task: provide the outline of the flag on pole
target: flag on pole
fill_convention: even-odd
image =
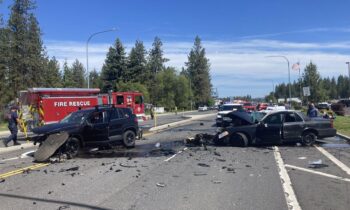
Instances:
[[[292,70],[300,70],[300,66],[299,62],[296,63],[292,65]]]

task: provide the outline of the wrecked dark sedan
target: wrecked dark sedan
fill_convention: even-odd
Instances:
[[[118,108],[106,106],[102,106],[94,108],[76,111],[67,116],[58,123],[50,124],[33,129],[34,137],[31,138],[35,145],[37,143],[43,144],[48,139],[52,139],[47,137],[62,133],[67,133],[68,138],[62,140],[62,144],[57,144],[63,152],[67,154],[71,158],[77,155],[79,150],[83,147],[108,147],[117,144],[121,142],[125,147],[130,148],[135,146],[136,138],[140,133],[136,116],[132,113],[131,109],[125,108]],[[53,145],[55,141],[61,141],[58,137],[57,138],[53,138],[51,145]]]
[[[301,112],[289,110],[290,111],[278,111],[269,113],[258,122],[254,122],[249,114],[242,112],[232,112],[226,115],[223,119],[225,127],[219,128],[219,131],[213,140],[217,144],[230,144],[244,146],[259,144],[281,144],[291,142],[300,142],[306,146],[310,146],[315,142],[317,138],[322,139],[320,138],[332,137],[336,135],[336,129],[333,128],[333,122],[331,119],[317,118],[309,118]]]

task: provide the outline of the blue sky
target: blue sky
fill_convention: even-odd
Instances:
[[[42,30],[44,43],[50,56],[56,56],[61,63],[65,60],[71,62],[76,58],[86,65],[85,50],[85,43],[91,33],[115,27],[118,31],[98,35],[94,37],[89,46],[89,67],[99,70],[103,64],[108,48],[119,36],[129,51],[137,38],[143,41],[149,50],[155,36],[159,36],[163,40],[165,57],[171,59],[167,64],[180,69],[187,60],[187,55],[193,44],[193,39],[197,34],[201,37],[211,63],[212,84],[218,88],[220,96],[229,96],[250,94],[254,96],[264,96],[271,90],[274,84],[288,81],[287,65],[285,61],[279,58],[265,58],[270,55],[286,55],[292,64],[300,60],[302,69],[310,61],[316,63],[322,76],[336,76],[347,73],[345,62],[349,60],[350,46],[350,1],[296,0],[292,1],[270,0],[204,1],[186,1],[182,0],[166,1],[155,0],[151,1],[133,0],[126,1],[108,0],[37,0],[37,8],[35,12]],[[4,0],[0,10],[6,20],[9,13],[8,6],[13,0]],[[297,79],[299,73],[291,71],[292,80]]]

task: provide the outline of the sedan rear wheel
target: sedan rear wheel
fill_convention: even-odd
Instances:
[[[305,146],[312,146],[315,142],[317,138],[317,136],[312,132],[307,132],[303,134],[302,137],[302,144]]]
[[[65,152],[67,155],[69,159],[76,157],[78,155],[80,148],[80,143],[78,139],[73,137],[68,139],[65,145]]]

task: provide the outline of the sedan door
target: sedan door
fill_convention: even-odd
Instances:
[[[282,124],[283,114],[281,113],[274,113],[276,114],[271,114],[268,116],[258,125],[257,130],[256,136],[261,143],[280,143],[281,141],[281,135],[283,123]]]
[[[287,112],[288,113],[285,113],[283,126],[282,133],[282,137],[285,142],[299,140],[301,139],[301,135],[304,129],[305,125],[305,124],[301,117],[297,114],[293,112]]]

